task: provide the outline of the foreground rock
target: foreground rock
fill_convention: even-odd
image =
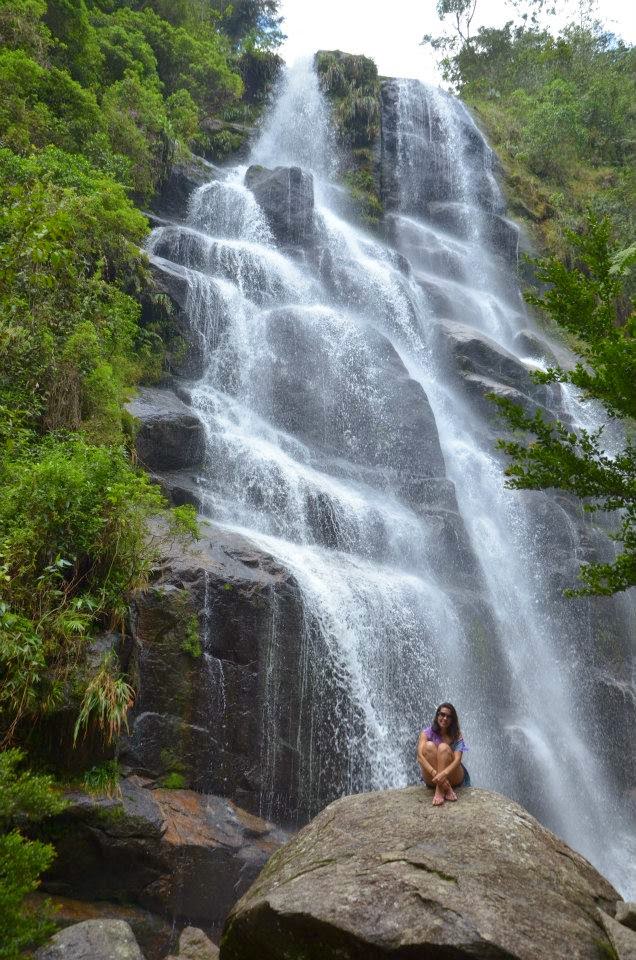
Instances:
[[[37,960],[144,960],[129,924],[121,920],[89,920],[69,927],[55,934],[51,941],[35,953]]]
[[[165,960],[218,960],[219,956],[219,948],[199,929],[192,927],[187,927],[181,933],[179,940],[178,959],[176,955],[169,957]]]
[[[598,910],[601,921],[617,957],[620,960],[636,960],[636,932],[627,926],[624,925],[601,910]]]
[[[32,912],[44,911],[46,903],[52,910],[54,921],[58,928],[65,928],[82,923],[88,920],[117,920],[124,921],[129,925],[138,944],[145,960],[162,960],[177,941],[177,932],[169,921],[144,909],[128,904],[115,903],[111,901],[87,901],[37,892],[27,896],[27,907]]]
[[[148,789],[151,785],[134,776],[121,782],[119,797],[99,798],[80,793],[69,794],[69,808],[47,823],[45,836],[56,844],[56,860],[43,880],[43,890],[60,896],[132,903],[181,925],[192,923],[212,931],[219,928],[236,899],[249,887],[271,854],[284,842],[286,836],[267,822],[245,812],[224,798],[184,790]]]
[[[610,946],[596,907],[613,913],[618,894],[594,868],[517,804],[498,795],[477,789],[463,791],[458,803],[432,808],[430,794],[420,786],[343,798],[329,806],[272,859],[253,886],[231,912],[221,944],[221,960],[276,960],[284,956],[302,956],[304,960],[399,960],[461,960],[467,958],[514,960],[597,960]]]

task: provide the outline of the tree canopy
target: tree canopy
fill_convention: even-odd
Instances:
[[[509,487],[521,489],[559,488],[581,498],[587,511],[616,515],[618,526],[611,535],[620,547],[614,561],[582,565],[581,571],[582,587],[574,593],[609,595],[636,585],[636,447],[633,434],[636,417],[636,314],[625,293],[625,280],[636,259],[636,245],[621,250],[612,238],[609,219],[598,220],[593,214],[588,216],[584,232],[569,234],[568,239],[577,257],[571,268],[553,256],[535,261],[538,282],[547,286],[544,292],[527,292],[526,300],[546,312],[549,318],[575,337],[576,348],[581,359],[571,371],[558,366],[533,374],[539,383],[559,382],[577,387],[585,401],[598,401],[604,410],[607,424],[594,431],[573,427],[560,421],[546,421],[540,410],[531,418],[510,401],[493,397],[511,428],[531,433],[530,441],[500,440],[499,445],[512,459],[506,471]],[[613,424],[620,423],[622,441],[611,441],[606,435]]]

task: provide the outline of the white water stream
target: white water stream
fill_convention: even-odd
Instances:
[[[204,377],[191,387],[191,401],[205,424],[209,446],[202,509],[220,525],[242,533],[292,572],[302,593],[305,627],[298,693],[305,705],[295,743],[280,735],[285,721],[277,713],[276,666],[284,638],[273,637],[263,729],[263,813],[279,814],[276,781],[278,751],[297,749],[298,815],[307,817],[340,793],[415,782],[414,748],[418,732],[441,699],[455,702],[471,749],[466,759],[474,783],[513,795],[587,857],[626,894],[631,888],[628,818],[612,767],[625,748],[608,749],[609,719],[599,707],[591,659],[598,622],[592,602],[563,600],[551,581],[551,538],[577,555],[580,526],[559,500],[507,491],[494,445],[496,430],[440,347],[439,321],[459,321],[513,355],[506,369],[527,371],[515,337],[532,322],[526,317],[510,263],[516,230],[502,218],[504,203],[495,179],[493,155],[461,102],[413,81],[391,81],[385,106],[384,156],[395,182],[390,246],[370,236],[347,219],[347,199],[334,181],[337,164],[326,107],[309,64],[290,71],[250,157],[251,164],[301,166],[315,177],[314,243],[303,250],[278,247],[252,192],[243,185],[244,165],[196,191],[186,224],[155,229],[148,248],[158,264],[168,261],[187,267],[190,318],[206,344],[208,364]],[[624,630],[625,599],[605,602],[605,617]],[[577,400],[568,395],[564,409],[576,417]]]

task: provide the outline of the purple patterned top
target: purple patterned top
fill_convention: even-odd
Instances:
[[[440,743],[444,742],[442,736],[433,730],[431,726],[429,726],[422,731],[431,742],[438,746]],[[453,752],[458,751],[465,752],[469,749],[461,736],[450,745]]]

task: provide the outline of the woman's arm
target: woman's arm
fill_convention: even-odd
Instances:
[[[435,774],[432,779],[434,783],[440,782],[455,772],[461,763],[462,757],[462,751],[453,751],[453,760],[447,767]]]

